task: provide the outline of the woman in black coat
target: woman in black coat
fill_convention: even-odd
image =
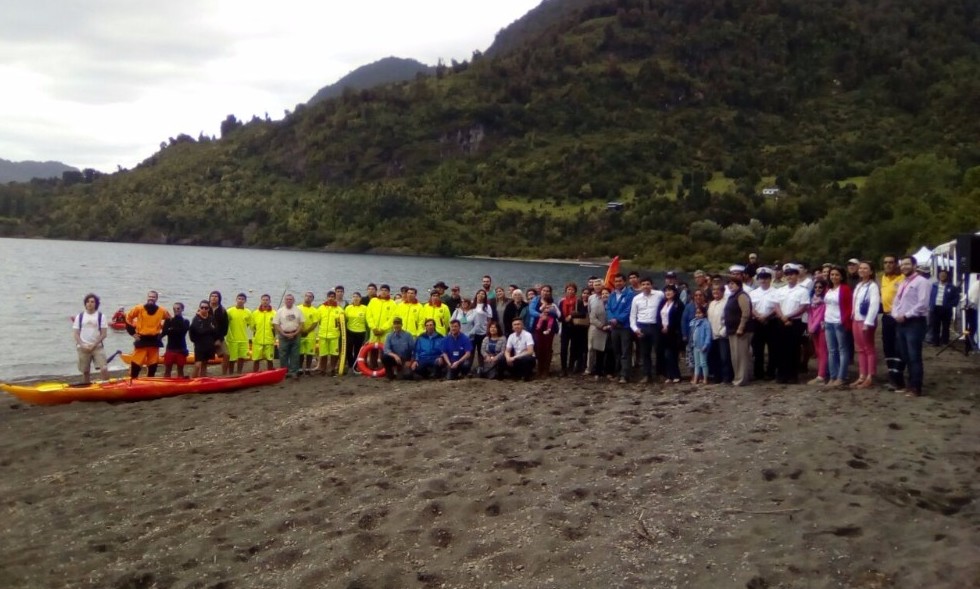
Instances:
[[[661,332],[658,345],[662,347],[665,364],[664,374],[666,378],[666,382],[679,383],[681,378],[679,364],[680,351],[683,347],[682,321],[684,306],[679,299],[676,285],[667,285],[664,289],[665,299],[661,306],[659,311],[661,326]]]

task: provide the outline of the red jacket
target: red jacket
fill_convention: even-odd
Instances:
[[[853,320],[853,303],[852,290],[848,284],[842,283],[839,288],[841,319],[841,321],[846,331],[851,331]]]

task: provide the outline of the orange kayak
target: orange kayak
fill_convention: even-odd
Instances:
[[[83,385],[73,385],[62,382],[49,382],[30,385],[17,385],[0,383],[0,389],[27,403],[41,405],[53,405],[70,403],[76,401],[136,401],[188,394],[226,392],[280,383],[286,378],[286,368],[227,377],[115,379]]]

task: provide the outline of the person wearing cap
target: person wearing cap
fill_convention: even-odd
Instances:
[[[442,302],[449,308],[450,314],[454,313],[461,303],[462,299],[460,292],[460,287],[458,284],[454,284],[451,288],[449,294],[442,297]]]
[[[724,322],[729,342],[729,346],[734,374],[733,386],[747,386],[751,381],[750,367],[751,357],[751,339],[754,326],[751,320],[752,306],[750,296],[745,291],[739,274],[733,271],[727,284],[730,295],[725,304],[724,313]]]
[[[904,389],[896,386],[897,391],[906,393],[911,396],[919,396],[923,394],[924,371],[922,360],[922,350],[927,328],[926,320],[928,313],[931,288],[929,281],[916,272],[916,260],[914,256],[905,256],[899,260],[900,269],[905,278],[898,288],[893,302],[891,314],[897,324],[897,345],[901,358],[899,365],[899,375],[904,381],[904,371],[908,369],[908,386]]]
[[[729,267],[729,278],[734,278],[738,280],[741,290],[748,293],[750,289],[745,287],[744,280],[744,266],[735,264]],[[726,302],[732,293],[732,290],[726,286],[732,284],[725,279],[724,284],[726,285],[724,299]]]
[[[753,376],[755,380],[774,379],[778,363],[780,321],[775,311],[779,303],[778,292],[771,288],[772,270],[766,267],[759,267],[756,272],[757,288],[753,289],[749,294],[752,304],[752,317],[756,327],[752,337],[753,365]],[[768,364],[766,353],[768,349]]]
[[[435,329],[439,335],[444,337],[448,331],[451,314],[448,306],[444,303],[437,290],[433,290],[430,294],[429,302],[422,306],[420,317],[423,323],[430,319],[434,321]]]
[[[368,343],[383,343],[392,326],[392,321],[395,315],[396,306],[390,295],[390,287],[386,284],[382,284],[377,294],[367,305],[365,318],[369,334]]]
[[[774,310],[780,323],[779,332],[779,344],[780,352],[777,356],[777,382],[785,384],[796,384],[799,380],[800,359],[802,346],[802,340],[805,328],[802,318],[809,308],[810,302],[810,292],[798,284],[800,269],[796,264],[788,263],[783,266],[783,272],[787,285],[779,290],[778,303]]]
[[[773,275],[770,287],[777,290],[783,288],[787,283],[784,277],[782,262],[776,261],[773,266]]]
[[[414,338],[408,333],[402,329],[402,319],[398,317],[393,317],[391,330],[385,338],[381,360],[384,367],[386,376],[390,381],[399,378],[410,378],[412,374],[410,367],[414,352]]]

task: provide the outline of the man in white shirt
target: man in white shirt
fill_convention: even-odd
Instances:
[[[99,312],[100,300],[96,294],[88,293],[83,300],[85,311],[74,317],[73,330],[78,358],[78,367],[83,376],[83,383],[88,384],[90,380],[90,372],[92,363],[100,371],[103,380],[108,380],[107,360],[105,355],[103,342],[107,338],[108,328],[108,322],[103,314]]]
[[[653,379],[654,365],[652,355],[657,346],[658,335],[659,311],[665,297],[664,292],[653,289],[652,278],[645,277],[640,280],[640,291],[633,297],[630,310],[630,328],[636,336],[640,350],[640,360],[645,374],[640,384],[650,383]],[[661,361],[658,355],[657,367],[661,368]]]
[[[756,325],[752,339],[752,346],[754,362],[753,369],[753,377],[757,382],[765,379],[772,380],[775,376],[778,358],[780,323],[775,311],[779,303],[779,293],[771,287],[773,271],[766,267],[759,267],[756,272],[756,288],[751,291],[750,296],[752,304],[752,318]],[[768,366],[765,361],[768,348]]]
[[[519,319],[513,319],[512,324],[512,333],[508,336],[505,347],[505,359],[508,370],[516,377],[530,382],[535,366],[534,344],[532,335],[524,330],[523,322]]]
[[[775,312],[780,322],[780,350],[776,372],[777,382],[785,384],[798,384],[802,341],[805,328],[801,317],[808,311],[810,302],[810,292],[798,284],[800,269],[796,264],[785,264],[783,270],[784,276],[787,284],[779,293],[779,303],[775,308]]]
[[[277,311],[272,321],[275,330],[279,338],[280,366],[288,370],[287,375],[298,379],[300,375],[300,361],[299,347],[304,318],[303,314],[299,307],[295,306],[295,299],[291,293],[284,296],[284,306]]]

